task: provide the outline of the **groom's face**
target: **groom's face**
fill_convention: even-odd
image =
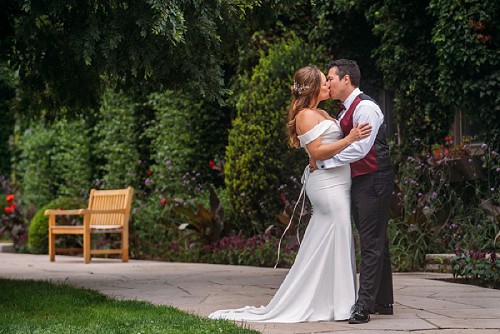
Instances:
[[[337,73],[338,68],[335,66],[328,71],[328,76],[327,78],[330,84],[330,98],[334,100],[339,100],[344,101],[347,96],[345,96],[345,91],[346,87],[345,76],[341,79]]]

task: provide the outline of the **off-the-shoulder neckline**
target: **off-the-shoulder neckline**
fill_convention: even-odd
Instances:
[[[338,121],[335,120],[325,119],[323,120],[317,124],[312,128],[305,133],[297,136],[299,138],[304,136],[311,132],[323,123],[326,122],[330,122],[336,124],[337,124]]]

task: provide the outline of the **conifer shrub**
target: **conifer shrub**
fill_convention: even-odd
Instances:
[[[321,70],[326,61],[321,50],[295,37],[291,36],[272,45],[267,52],[262,51],[258,65],[254,67],[252,73],[239,76],[239,86],[245,88],[237,103],[237,114],[229,134],[229,141],[226,151],[225,180],[234,209],[240,216],[240,223],[251,221],[256,233],[263,233],[267,226],[276,222],[275,215],[283,210],[283,198],[279,191],[288,188],[290,197],[295,200],[300,189],[299,179],[308,161],[306,152],[289,148],[286,130],[287,108],[291,97],[290,88],[293,84],[293,75],[296,70],[309,64],[316,64]],[[248,231],[250,225],[246,224],[243,227]]]
[[[52,201],[38,210],[29,225],[29,248],[32,253],[43,254],[48,254],[48,216],[44,215],[45,210],[50,209],[62,209],[66,210],[75,209],[86,208],[88,203],[82,198],[61,197]],[[57,224],[71,224],[73,225],[81,223],[81,218],[77,216],[62,216],[57,218]],[[79,245],[79,240],[78,236],[70,236],[65,236],[64,241],[67,248],[70,245]]]

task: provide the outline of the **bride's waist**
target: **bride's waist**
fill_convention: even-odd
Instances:
[[[349,179],[351,178],[350,167],[349,165],[345,165],[339,167],[327,169],[316,169],[316,170],[312,172],[308,171],[305,172],[308,173],[308,178],[313,179],[336,178],[345,178]]]
[[[313,174],[318,172],[323,173],[342,173],[349,172],[350,174],[350,165],[348,164],[342,166],[331,168],[325,169],[327,168],[321,169],[319,169],[319,168],[312,172],[309,173]]]

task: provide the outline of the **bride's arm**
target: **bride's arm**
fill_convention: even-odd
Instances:
[[[354,142],[365,138],[370,135],[372,126],[367,123],[360,125],[356,123],[353,128],[347,136],[339,140],[332,143],[323,144],[320,137],[312,141],[306,145],[306,147],[312,159],[317,160],[323,160],[331,157],[337,154]]]

